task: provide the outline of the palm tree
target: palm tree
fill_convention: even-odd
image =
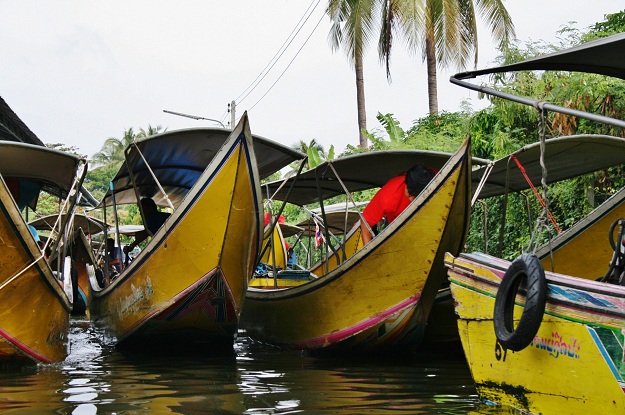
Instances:
[[[160,125],[153,127],[149,124],[147,130],[146,130],[142,128],[141,127],[139,132],[136,136],[137,140],[139,138],[144,138],[162,133],[167,131],[167,128],[164,128]]]
[[[103,194],[108,190],[109,182],[118,171],[125,159],[125,149],[137,139],[146,137],[160,133],[163,128],[161,125],[154,127],[149,125],[146,131],[142,127],[139,133],[135,134],[133,128],[129,128],[125,130],[121,139],[115,137],[111,137],[106,140],[99,151],[92,156],[92,161],[97,167],[89,170],[86,181],[86,187],[92,192],[99,194]]]
[[[347,53],[349,59],[355,70],[356,78],[357,112],[358,116],[359,138],[360,147],[366,148],[368,144],[366,134],[366,117],[363,62],[363,53],[375,29],[375,17],[379,2],[374,0],[329,0],[327,12],[332,21],[329,39],[333,52],[343,46]]]
[[[426,61],[428,81],[428,97],[430,114],[438,114],[437,85],[437,67],[447,67],[454,64],[459,68],[464,68],[472,56],[474,68],[478,64],[478,38],[476,18],[476,12],[484,18],[500,50],[506,47],[515,36],[514,27],[511,18],[503,4],[503,0],[384,0],[382,7],[382,26],[378,50],[380,58],[386,61],[387,76],[390,76],[390,59],[394,32],[401,32],[406,38],[409,48],[415,51],[421,48],[422,58]]]
[[[125,130],[121,139],[113,137],[108,138],[104,143],[100,151],[93,155],[92,159],[97,165],[106,166],[112,170],[117,171],[125,159],[125,149],[137,139],[144,138],[166,131],[163,127],[159,125],[155,127],[149,125],[147,129],[140,128],[140,132],[135,134],[132,127]]]
[[[307,170],[315,167],[326,159],[327,159],[327,155],[323,145],[317,143],[315,139],[312,139],[308,144],[302,140],[292,146],[292,148],[301,152],[309,156],[305,165],[305,169]],[[298,167],[299,162],[293,163],[293,170],[297,171],[296,165]],[[331,146],[332,159],[333,157],[333,146]]]
[[[124,152],[127,146],[136,140],[137,136],[134,132],[132,127],[124,131],[122,138],[111,137],[106,140],[105,141],[100,151],[93,155],[92,159],[98,166],[106,166],[109,170],[117,171],[123,162],[125,158]]]

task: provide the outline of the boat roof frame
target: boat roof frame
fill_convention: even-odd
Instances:
[[[468,89],[533,107],[539,110],[551,111],[582,118],[618,127],[625,128],[625,121],[619,119],[560,106],[543,101],[524,97],[501,91],[488,87],[477,85],[467,81],[467,79],[473,79],[479,76],[509,72],[538,70],[549,71],[566,71],[599,74],[625,80],[625,58],[622,53],[625,48],[625,33],[622,33],[603,38],[560,51],[512,64],[489,68],[458,73],[450,77],[450,82]]]

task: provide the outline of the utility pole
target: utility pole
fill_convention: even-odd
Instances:
[[[230,115],[231,113],[231,129],[234,129],[236,120],[236,105],[234,100],[229,104],[228,104]]]

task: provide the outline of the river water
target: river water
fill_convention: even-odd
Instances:
[[[254,342],[241,333],[232,351],[214,356],[194,353],[126,353],[118,350],[88,321],[72,320],[70,337],[70,353],[64,363],[0,371],[0,412],[16,414],[158,414],[162,413],[191,414],[506,414],[515,413],[507,409],[482,403],[478,397],[462,353],[458,351],[423,351],[407,356],[315,356],[302,352],[280,350]]]

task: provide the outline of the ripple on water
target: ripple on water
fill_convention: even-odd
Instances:
[[[74,320],[70,334],[70,354],[63,363],[26,369],[16,373],[0,372],[0,409],[27,414],[38,412],[89,415],[99,413],[283,414],[296,412],[338,414],[370,413],[417,414],[495,414],[493,407],[480,404],[463,357],[456,355],[414,355],[388,358],[382,355],[356,356],[313,356],[305,352],[285,351],[256,343],[243,335],[238,339],[230,353],[214,354],[211,349],[201,353],[158,354],[137,352],[127,353],[116,349],[111,341],[88,321]]]

